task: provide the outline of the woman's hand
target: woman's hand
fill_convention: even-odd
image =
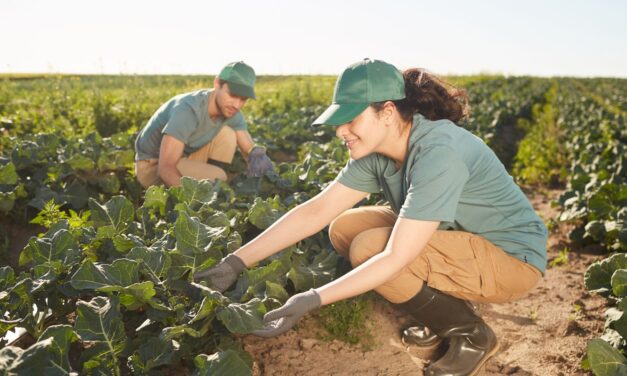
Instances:
[[[207,281],[209,286],[217,290],[222,293],[230,287],[237,279],[240,273],[246,269],[246,266],[242,260],[237,256],[233,254],[230,254],[225,257],[216,265],[206,270],[194,274],[194,280]]]
[[[263,337],[274,337],[284,333],[294,326],[298,321],[302,317],[307,313],[312,310],[320,307],[321,303],[320,296],[314,289],[292,296],[283,306],[268,313],[264,316],[265,327],[251,333]]]

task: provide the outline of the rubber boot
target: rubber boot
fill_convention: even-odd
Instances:
[[[441,338],[416,318],[413,318],[417,321],[415,325],[404,329],[401,334],[401,340],[404,344],[427,348],[428,347],[432,347],[436,344],[442,342],[443,338]],[[415,305],[410,298],[409,302],[397,304],[403,309],[410,314]],[[469,302],[464,302],[474,311],[474,306]]]
[[[463,300],[456,298],[429,287],[425,284],[418,294],[402,305],[417,321],[423,324],[439,337],[448,340],[448,348],[444,356],[426,368],[424,374],[430,376],[459,376],[474,375],[483,365],[489,357],[496,353],[498,346],[496,336],[490,327],[476,314],[469,304]]]

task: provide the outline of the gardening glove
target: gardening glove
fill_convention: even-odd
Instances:
[[[209,286],[214,288],[222,293],[232,285],[237,279],[240,273],[246,269],[246,266],[242,260],[237,256],[233,254],[230,254],[225,257],[216,265],[206,270],[195,273],[193,277],[196,280],[204,280],[208,282]]]
[[[321,303],[321,298],[314,289],[293,296],[281,307],[267,313],[264,317],[265,326],[261,329],[252,332],[252,334],[262,337],[275,337],[287,331],[294,326],[299,319],[307,313],[312,310],[320,307]]]
[[[254,146],[249,153],[248,158],[248,162],[247,177],[261,177],[266,173],[274,170],[272,162],[266,154],[265,148],[260,146]]]

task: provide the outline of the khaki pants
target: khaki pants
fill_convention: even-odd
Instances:
[[[477,302],[504,302],[521,298],[529,292],[541,277],[541,272],[536,268],[509,255],[483,237],[462,231],[436,231],[417,259],[405,268],[397,278],[374,289],[391,303],[404,303],[417,294],[425,281],[431,287],[453,296],[466,300]],[[331,224],[329,230],[331,242],[337,251],[349,260],[354,268],[384,250],[397,217],[389,207],[376,206],[351,209],[336,218]]]
[[[221,168],[205,163],[210,159],[226,163],[232,162],[237,144],[235,131],[231,128],[224,125],[217,135],[207,144],[187,157],[181,159],[177,165],[178,170],[182,176],[188,176],[199,180],[203,179],[220,180],[226,181],[227,177],[226,172]],[[135,170],[137,178],[141,185],[146,188],[152,185],[163,184],[158,174],[158,159],[143,160],[136,161]]]

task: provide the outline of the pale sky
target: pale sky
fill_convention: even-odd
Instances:
[[[183,74],[215,74],[229,61],[243,60],[253,66],[258,74],[338,74],[347,66],[366,57],[385,60],[400,68],[423,67],[440,74],[474,74],[482,72],[518,75],[602,76],[627,77],[627,1],[612,0],[586,1],[511,1],[333,0],[305,1],[291,0],[225,0],[219,1],[165,0],[0,0],[0,72]]]

